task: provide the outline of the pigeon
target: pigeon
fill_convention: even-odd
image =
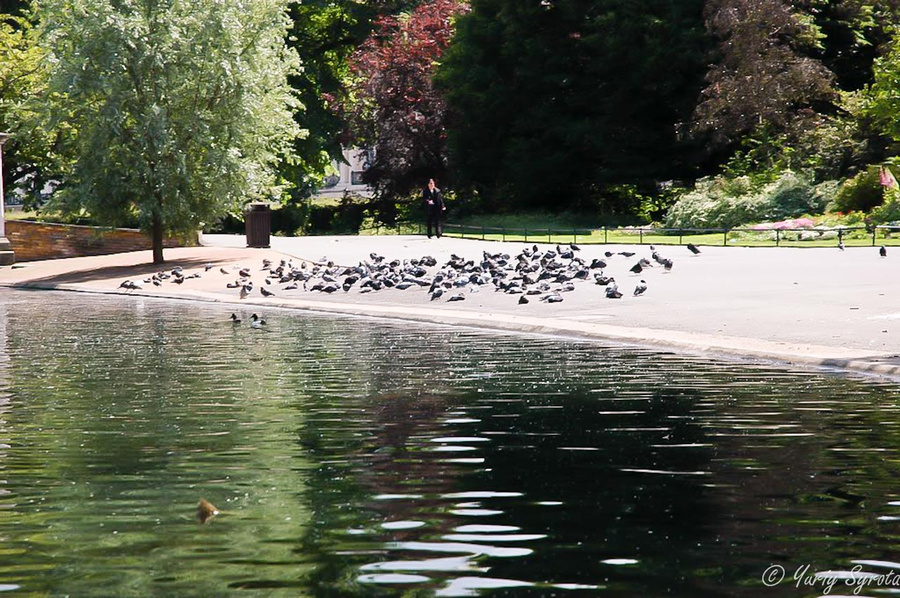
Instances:
[[[689,243],[688,243],[686,247],[690,251],[695,255],[699,254],[700,252],[699,248],[694,245],[695,244]]]
[[[561,302],[564,300],[562,296],[557,293],[553,293],[545,296],[540,299],[548,303],[554,303]]]
[[[618,286],[614,283],[610,283],[606,288],[605,293],[607,298],[617,299],[622,297],[622,293],[618,291]]]
[[[839,241],[838,246],[837,246],[840,251],[844,251],[845,247],[843,241]]]
[[[883,244],[879,249],[879,255],[884,258],[885,257],[887,256],[887,250],[885,246]]]
[[[522,295],[519,297],[518,304],[527,304],[529,303],[529,299],[524,295]]]
[[[260,291],[263,297],[270,297],[275,295],[275,293],[271,291],[270,291],[264,287],[260,287]]]
[[[449,302],[461,301],[465,300],[465,296],[462,293],[451,296],[448,300]]]
[[[437,287],[431,294],[430,300],[433,301],[439,298],[443,295],[443,288],[441,287]]]
[[[643,267],[640,262],[637,262],[631,269],[630,267],[630,271],[636,274],[642,273]]]
[[[240,299],[243,299],[247,297],[252,289],[252,285],[244,285],[241,287],[240,294]]]
[[[639,284],[635,286],[634,292],[634,296],[639,296],[643,294],[648,289],[646,282],[642,279]]]

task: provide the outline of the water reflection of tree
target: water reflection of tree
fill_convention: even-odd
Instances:
[[[313,472],[309,495],[317,519],[327,523],[331,536],[314,531],[305,539],[304,550],[315,550],[322,565],[311,581],[319,596],[367,594],[375,590],[346,581],[347,570],[386,558],[385,542],[420,539],[424,529],[384,529],[379,524],[400,521],[422,521],[426,526],[423,532],[436,539],[451,526],[445,507],[447,502],[441,495],[455,490],[466,471],[464,467],[446,461],[429,440],[448,433],[442,421],[459,397],[448,394],[406,393],[369,395],[353,404],[353,408],[361,408],[360,418],[348,418],[345,426],[329,428],[327,434],[344,436],[345,443],[335,442],[335,438],[321,442],[322,428],[310,427],[304,434],[304,445],[324,464]],[[364,539],[353,535],[340,536],[349,529],[365,532]],[[341,447],[337,452],[330,452],[326,447]]]

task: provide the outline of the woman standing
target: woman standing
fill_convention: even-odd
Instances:
[[[425,204],[427,223],[427,232],[428,238],[432,238],[432,228],[434,227],[435,234],[439,239],[442,235],[442,213],[446,208],[441,191],[436,187],[434,179],[429,179],[427,186],[423,193],[423,200]]]

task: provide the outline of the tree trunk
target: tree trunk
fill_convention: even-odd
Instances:
[[[163,250],[164,233],[162,220],[158,215],[154,215],[152,223],[151,230],[152,243],[153,261],[154,264],[160,264],[164,263]]]

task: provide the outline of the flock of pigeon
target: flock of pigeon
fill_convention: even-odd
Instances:
[[[593,283],[604,288],[605,297],[618,300],[625,295],[614,277],[604,273],[612,260],[633,260],[630,272],[637,275],[652,267],[668,273],[673,267],[673,260],[662,256],[651,244],[649,259],[641,256],[634,261],[635,253],[629,251],[605,252],[604,257],[587,260],[579,256],[580,248],[574,244],[543,250],[536,245],[525,248],[517,254],[483,252],[481,259],[467,259],[453,254],[446,263],[439,265],[435,258],[427,256],[417,259],[388,259],[375,253],[355,266],[339,266],[323,257],[319,264],[305,261],[282,260],[277,265],[265,258],[256,278],[250,268],[219,268],[220,275],[233,277],[225,286],[236,291],[241,300],[256,292],[265,297],[290,296],[296,293],[371,293],[388,289],[404,290],[411,289],[426,290],[430,301],[465,301],[468,294],[489,291],[518,296],[518,304],[526,304],[533,300],[554,303],[563,302],[565,293],[575,290],[576,284]],[[158,272],[140,282],[126,280],[119,287],[128,290],[137,290],[148,284],[160,286],[166,282],[179,284],[203,274],[199,271],[187,275],[180,266],[168,271]],[[642,296],[649,287],[643,278],[631,292],[631,296]],[[692,244],[686,244],[692,254],[699,254],[700,250]],[[202,273],[211,271],[214,266],[206,264]]]

